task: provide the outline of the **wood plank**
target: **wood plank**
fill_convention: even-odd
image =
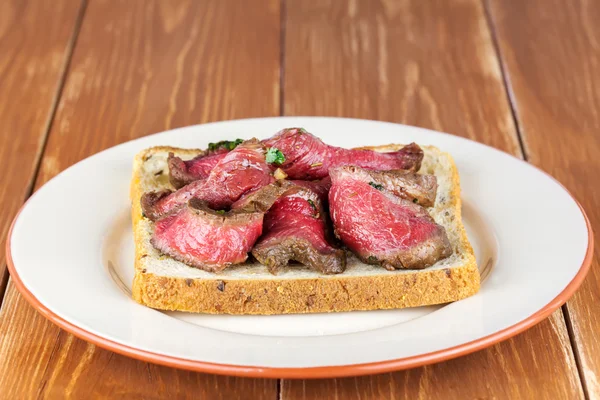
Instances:
[[[600,3],[582,0],[570,2],[537,0],[525,1],[491,1],[490,13],[496,27],[499,45],[513,94],[514,104],[529,160],[554,176],[567,187],[585,209],[594,229],[598,232],[600,225],[600,192],[597,187],[600,170],[600,40]],[[589,274],[582,287],[567,305],[584,382],[590,398],[600,398],[600,343],[597,338],[600,327],[600,316],[597,311],[600,292],[600,265],[596,256]],[[595,250],[599,253],[598,243]]]
[[[400,372],[353,378],[295,381],[283,379],[281,389],[283,400],[294,399],[302,400],[332,398],[347,400],[354,399],[426,399],[430,400],[463,399],[569,399],[582,398],[576,368],[571,362],[569,366],[553,364],[562,358],[571,358],[569,338],[565,330],[561,312],[556,312],[543,323],[535,326],[528,332],[486,350],[443,363]],[[542,344],[559,340],[559,345],[545,352]],[[546,370],[541,373],[532,370]]]
[[[76,161],[105,148],[130,139],[169,128],[220,119],[279,115],[280,14],[278,0],[263,1],[260,5],[234,1],[106,1],[92,0],[88,5],[66,83],[48,141],[36,187]],[[135,398],[276,398],[277,381],[220,377],[160,367],[137,361],[102,350],[73,337],[49,323],[29,306],[10,284],[0,318],[0,393],[7,398],[53,397],[96,398],[130,397]]]
[[[71,43],[82,0],[63,0],[52,2],[10,0],[0,2],[0,89],[2,93],[0,100],[0,123],[2,127],[0,138],[0,157],[2,161],[4,173],[0,195],[0,248],[4,250],[6,235],[12,219],[30,192],[40,154],[55,107],[55,99],[60,88],[64,70],[71,52]],[[5,253],[0,251],[0,304],[4,293],[5,281],[8,276],[5,266]]]
[[[412,124],[449,132],[468,137],[518,155],[519,149],[516,131],[503,84],[501,71],[482,5],[478,0],[457,0],[442,2],[415,1],[288,2],[286,6],[285,83],[285,114],[317,114],[378,119]],[[549,319],[515,338],[469,356],[428,367],[378,376],[321,381],[282,381],[283,400],[322,398],[332,393],[339,399],[369,398],[582,398],[582,390],[563,317],[560,309]]]

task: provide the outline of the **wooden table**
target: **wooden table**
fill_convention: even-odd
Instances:
[[[94,153],[127,140],[179,126],[237,118],[285,115],[325,115],[376,119],[416,125],[466,136],[524,158],[558,178],[584,206],[595,228],[600,225],[600,77],[600,2],[587,0],[445,0],[435,1],[189,0],[5,0],[0,3],[0,154],[4,171],[0,193],[0,235],[4,241],[11,218],[33,190],[70,165]],[[567,399],[600,397],[600,342],[595,338],[600,329],[600,274],[596,260],[580,292],[548,319],[517,337],[466,357],[418,369],[368,377],[306,381],[245,379],[187,372],[136,361],[98,348],[58,329],[30,307],[11,284],[2,257],[0,264],[0,393],[1,399],[134,397],[139,398],[274,399],[334,398],[345,399],[408,398],[456,399],[529,398]]]

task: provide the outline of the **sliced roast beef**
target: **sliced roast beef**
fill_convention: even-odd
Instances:
[[[288,191],[275,202],[265,217],[264,229],[265,233],[254,247],[252,253],[257,260],[268,267],[272,273],[285,266],[292,260],[297,261],[311,268],[326,274],[334,274],[344,272],[346,265],[346,255],[344,251],[333,247],[327,239],[328,235],[326,221],[326,216],[319,195],[312,191],[301,187],[297,187]]]
[[[175,212],[184,205],[191,199],[197,195],[202,195],[205,189],[206,181],[196,181],[176,191],[166,190],[162,190],[158,192],[148,192],[143,194],[140,199],[143,215],[153,221],[157,220],[168,214]]]
[[[369,169],[382,170],[399,169],[417,171],[420,167],[423,156],[423,152],[419,146],[413,143],[396,152],[382,153],[369,150],[350,150],[327,145],[318,138],[301,128],[292,128],[283,130],[264,142],[274,156],[270,161],[281,168],[291,179],[300,179],[305,180],[320,179],[326,177],[330,168],[347,165],[354,165]]]
[[[170,174],[170,181],[175,188],[178,189],[194,181],[199,180],[206,179],[212,170],[225,156],[228,152],[234,149],[244,141],[241,139],[237,139],[232,141],[226,140],[213,143],[209,143],[207,151],[201,151],[191,160],[184,161],[170,153],[168,159],[168,163]]]
[[[367,183],[377,189],[386,189],[395,195],[411,201],[425,207],[432,207],[435,203],[437,188],[437,178],[433,175],[424,175],[402,170],[379,171],[367,170],[359,167],[351,166],[339,167],[352,175],[354,179]]]
[[[297,188],[296,184],[290,181],[284,180],[279,180],[255,190],[244,195],[231,206],[231,210],[238,210],[250,212],[267,212],[276,201],[286,192],[293,188]]]
[[[178,189],[194,181],[206,179],[214,167],[227,155],[228,151],[226,150],[220,150],[220,151],[210,154],[204,152],[190,160],[185,161],[171,153],[169,154],[168,159],[169,175],[171,184],[177,189]]]
[[[265,160],[265,147],[255,139],[243,143],[227,154],[212,170],[207,179],[193,182],[174,192],[147,193],[142,196],[141,202],[144,213],[148,218],[155,220],[180,208],[192,198],[198,198],[206,201],[212,209],[221,209],[228,208],[243,195],[248,192],[269,184],[274,181],[271,171]]]
[[[205,201],[197,199],[191,199],[188,204],[175,213],[166,216],[155,223],[155,229],[151,242],[156,249],[188,265],[211,272],[219,272],[231,265],[244,262],[257,239],[261,235],[263,224],[264,213],[237,211],[221,212],[210,209]]]
[[[305,188],[311,190],[316,193],[319,197],[324,206],[326,206],[328,199],[328,193],[331,187],[331,180],[329,176],[326,176],[325,178],[318,180],[309,181],[299,180],[295,180],[291,181],[297,185]]]
[[[335,168],[330,171],[332,185],[329,195],[329,205],[336,235],[342,240],[344,244],[363,261],[370,264],[378,264],[390,270],[403,268],[410,269],[420,269],[430,266],[452,254],[452,249],[444,228],[436,223],[422,206],[395,195],[384,188],[375,188],[349,168]]]

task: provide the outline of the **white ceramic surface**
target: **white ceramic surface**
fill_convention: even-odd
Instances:
[[[38,190],[22,210],[14,224],[8,250],[18,279],[36,302],[69,325],[109,342],[173,359],[258,368],[251,375],[260,375],[260,368],[290,368],[325,367],[384,362],[439,352],[479,340],[519,324],[547,307],[583,269],[590,239],[585,217],[574,199],[552,178],[528,164],[495,149],[461,138],[414,127],[364,120],[310,117],[286,117],[229,121],[182,128],[128,142],[97,154],[69,168]],[[464,220],[481,269],[485,267],[484,280],[478,295],[449,305],[402,310],[304,315],[266,316],[212,316],[161,312],[141,306],[129,298],[133,269],[133,242],[131,236],[128,194],[133,156],[140,150],[156,145],[204,148],[208,142],[234,138],[267,137],[284,127],[301,126],[331,144],[345,147],[416,142],[423,145],[432,144],[453,155],[461,177]]]

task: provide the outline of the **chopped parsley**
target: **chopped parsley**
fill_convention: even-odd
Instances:
[[[296,128],[302,133],[307,133],[307,131],[303,128]]]
[[[209,143],[208,148],[209,151],[215,151],[221,148],[225,149],[230,151],[234,149],[240,144],[243,142],[243,139],[237,139],[233,141],[226,141],[228,140],[221,141],[214,143]]]
[[[274,148],[269,148],[266,153],[266,162],[270,164],[282,165],[285,161],[285,157],[283,153],[278,149],[273,147]]]
[[[215,212],[218,214],[222,215],[227,211],[223,210],[216,210]]]
[[[375,183],[376,182],[369,182],[369,185],[380,191],[384,189],[383,185]]]

